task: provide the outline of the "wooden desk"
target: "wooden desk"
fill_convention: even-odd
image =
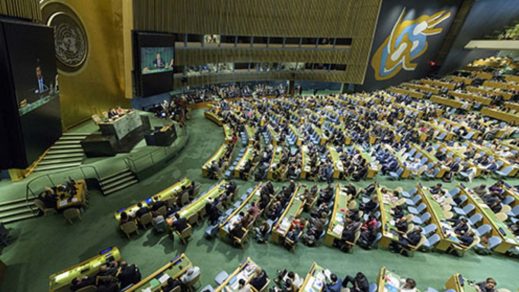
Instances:
[[[413,90],[396,87],[390,87],[389,90],[391,92],[404,95],[407,95],[414,98],[418,99],[422,99],[424,95],[423,93],[416,91]]]
[[[519,115],[505,112],[492,108],[486,107],[481,110],[481,114],[509,123],[512,125],[519,125]]]
[[[478,291],[473,285],[469,284],[465,281],[465,285],[461,285],[460,278],[461,276],[458,272],[450,277],[449,278],[445,284],[445,289],[452,289],[457,292],[478,292]]]
[[[70,291],[71,280],[80,276],[88,276],[90,277],[96,275],[102,265],[112,260],[119,261],[122,259],[119,249],[116,247],[111,247],[102,251],[97,255],[66,269],[49,276],[49,290],[52,292],[59,292]]]
[[[400,177],[402,178],[406,178],[410,177],[411,173],[411,172],[406,166],[404,162],[407,160],[400,151],[396,151],[391,145],[387,144],[383,146],[396,158],[398,162],[400,167],[403,168],[403,171]]]
[[[340,161],[340,156],[336,149],[334,145],[329,145],[327,146],[330,156],[330,158],[333,164],[333,169],[334,169],[332,177],[337,180],[344,171],[344,169],[341,159]]]
[[[267,178],[270,180],[273,180],[274,178],[274,170],[279,167],[279,164],[282,157],[282,147],[280,146],[274,146],[272,157],[270,163],[267,174]],[[274,167],[275,165],[275,169]]]
[[[158,197],[160,201],[165,201],[173,198],[177,198],[181,191],[183,187],[188,187],[191,185],[192,181],[186,177],[184,178],[165,189],[154,195],[140,202],[143,207],[150,207],[153,201],[153,197]],[[137,212],[139,208],[137,204],[130,205],[131,206],[117,210],[114,215],[115,219],[118,221],[120,220],[120,214],[125,211],[129,216],[133,217],[136,212]]]
[[[227,278],[222,284],[215,288],[215,292],[225,291],[230,292],[237,291],[238,285],[240,279],[244,279],[247,285],[256,275],[255,271],[258,265],[249,258],[247,258],[234,272],[230,274]]]
[[[479,103],[483,105],[489,105],[493,102],[492,98],[486,97],[473,93],[465,93],[461,92],[451,91],[449,94],[456,97],[460,98],[460,99],[473,101]]]
[[[204,176],[208,176],[208,171],[210,167],[213,162],[219,160],[225,153],[228,149],[229,147],[233,148],[234,146],[233,144],[229,144],[223,143],[217,151],[202,167],[202,173]],[[226,167],[229,162],[227,161],[226,161],[223,166],[223,168],[227,168]]]
[[[442,88],[442,87],[446,88],[450,90],[454,90],[455,86],[455,84],[453,83],[437,80],[427,79],[421,79],[420,82],[427,84],[431,86],[438,87]]]
[[[455,108],[469,109],[473,106],[472,105],[466,102],[464,103],[460,101],[442,97],[441,96],[433,95],[430,100],[433,102],[447,106]]]
[[[416,151],[421,153],[423,157],[426,157],[428,161],[429,162],[440,166],[440,171],[437,173],[436,178],[442,178],[445,174],[448,169],[449,171],[449,168],[443,165],[443,163],[438,160],[435,156],[421,148],[419,145],[413,143],[411,146],[416,149]]]
[[[311,171],[309,157],[309,150],[307,145],[303,145],[300,147],[301,153],[301,179],[305,179],[310,171]]]
[[[479,197],[468,192],[465,188],[460,185],[459,187],[462,193],[468,197],[467,203],[471,203],[475,206],[477,211],[483,216],[483,224],[489,224],[492,228],[492,235],[501,237],[502,242],[493,250],[499,253],[505,253],[512,248],[519,246],[519,241],[515,237],[506,224],[498,219],[496,215]]]
[[[299,184],[292,195],[291,199],[287,205],[284,211],[272,229],[272,234],[271,238],[273,242],[278,243],[282,243],[282,241],[286,236],[291,226],[293,220],[298,218],[303,210],[305,203],[305,199],[301,198],[301,194],[299,194],[301,187]]]
[[[344,220],[346,215],[345,213],[348,209],[349,198],[347,194],[342,191],[341,187],[338,183],[335,187],[335,194],[333,210],[329,225],[324,238],[324,244],[330,247],[333,247],[333,244],[336,239],[339,240],[342,238],[342,231],[344,227]]]
[[[303,292],[310,291],[324,291],[324,289],[326,282],[325,269],[319,265],[315,262],[311,266],[310,270],[306,276],[304,281],[299,291]]]
[[[87,186],[85,180],[76,180],[75,183],[75,187],[76,193],[72,197],[69,193],[56,191],[56,196],[57,194],[58,199],[56,203],[56,210],[62,210],[73,207],[80,207],[84,206],[86,201],[87,195]]]
[[[384,267],[381,267],[377,281],[377,292],[385,292],[389,290],[390,289],[396,291],[400,291],[400,284],[402,279],[399,275],[388,270]]]
[[[427,211],[431,214],[431,218],[432,222],[437,226],[435,233],[440,236],[440,241],[435,247],[435,249],[445,252],[452,248],[461,252],[465,252],[466,248],[461,247],[459,244],[460,242],[457,237],[450,236],[443,227],[445,225],[451,226],[446,220],[448,219],[444,216],[444,211],[440,204],[434,199],[427,188],[423,188],[418,184],[416,188],[418,193],[422,198],[426,206]]]
[[[223,122],[219,116],[218,116],[214,113],[209,111],[205,111],[204,114],[205,117],[210,120],[217,124],[218,126],[222,126],[223,124]]]
[[[138,112],[134,111],[128,111],[124,114],[114,119],[110,119],[97,123],[103,135],[111,136],[115,136],[118,140],[122,139],[139,127],[143,124],[140,116]]]
[[[394,220],[391,214],[391,210],[392,206],[387,202],[383,199],[383,195],[379,186],[376,190],[377,200],[379,204],[379,208],[381,215],[380,222],[381,220],[381,227],[382,237],[379,243],[380,247],[388,248],[392,241],[398,241],[398,236],[392,233],[398,231],[392,222]]]
[[[474,92],[490,96],[496,96],[501,95],[506,100],[510,100],[512,96],[512,93],[499,90],[498,90],[494,88],[484,87],[479,87],[469,86],[465,88],[470,92]]]
[[[208,199],[214,200],[218,198],[224,194],[225,190],[224,186],[227,184],[227,180],[221,180],[220,182],[214,185],[207,191],[189,204],[183,207],[178,213],[181,218],[184,218],[191,222],[191,218],[196,214],[199,214],[206,204]],[[171,217],[166,219],[167,223],[171,226],[173,223],[174,219]]]
[[[374,165],[375,160],[374,160],[372,156],[363,149],[357,144],[355,144],[354,147],[357,150],[361,156],[361,157],[365,159],[368,164],[368,169],[367,178],[372,178],[376,176],[379,170],[379,168]]]
[[[254,147],[252,144],[249,144],[246,149],[242,157],[238,162],[234,170],[234,174],[233,172],[234,177],[240,177],[240,173],[243,169],[248,161],[253,159]]]
[[[266,183],[259,183],[245,200],[241,204],[241,205],[232,212],[225,220],[225,221],[219,224],[219,229],[218,234],[222,240],[227,240],[229,237],[229,223],[232,218],[236,216],[241,212],[244,212],[247,206],[250,207],[251,204],[259,201],[261,197],[261,190]]]
[[[155,292],[162,291],[162,287],[166,286],[169,278],[177,279],[181,277],[187,270],[193,266],[191,262],[183,252],[181,255],[176,257],[170,261],[165,265],[128,289],[126,292],[143,291],[151,291]]]

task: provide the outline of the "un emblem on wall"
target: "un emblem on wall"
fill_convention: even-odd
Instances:
[[[42,13],[45,21],[48,26],[54,27],[54,32],[56,56],[58,63],[58,68],[63,71],[68,72],[74,72],[80,69],[87,59],[88,53],[88,39],[84,28],[80,20],[74,12],[68,7],[61,3],[52,2],[47,4],[43,4]]]

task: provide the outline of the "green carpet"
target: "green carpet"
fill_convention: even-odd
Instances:
[[[222,129],[203,118],[203,111],[196,111],[188,125],[190,139],[184,151],[165,167],[140,183],[108,197],[103,197],[97,192],[91,191],[90,207],[83,215],[82,221],[70,225],[59,215],[37,218],[10,225],[14,230],[16,240],[2,251],[1,258],[8,266],[7,273],[0,287],[0,291],[48,291],[48,276],[90,257],[108,246],[118,246],[126,260],[139,266],[144,277],[165,264],[176,255],[183,252],[202,270],[202,287],[208,284],[214,285],[214,276],[223,269],[231,273],[245,257],[250,257],[266,270],[273,277],[278,269],[286,268],[295,271],[304,277],[314,260],[342,277],[362,270],[372,282],[376,279],[379,268],[383,265],[403,276],[412,277],[416,280],[420,289],[424,290],[428,287],[442,289],[447,277],[459,271],[468,279],[480,281],[491,275],[497,280],[499,288],[507,288],[515,291],[519,286],[519,265],[517,260],[497,255],[483,257],[470,252],[461,258],[439,253],[417,253],[411,258],[402,257],[385,250],[365,251],[357,247],[350,255],[324,246],[309,249],[300,243],[294,254],[272,243],[261,245],[251,242],[242,250],[234,248],[218,239],[207,240],[202,237],[206,226],[197,227],[194,236],[186,247],[177,241],[173,242],[166,236],[160,237],[149,231],[141,232],[140,236],[127,240],[119,231],[112,214],[117,209],[125,207],[167,187],[185,175],[202,185],[203,192],[215,182],[202,177],[200,167],[223,142]],[[380,183],[391,188],[400,186],[406,189],[413,188],[418,181],[387,181],[379,178]],[[241,194],[255,183],[238,181]],[[492,180],[477,180],[469,185],[488,184]],[[367,181],[355,184],[363,187],[371,182]],[[428,187],[436,182],[422,182]],[[519,184],[516,179],[509,182]]]

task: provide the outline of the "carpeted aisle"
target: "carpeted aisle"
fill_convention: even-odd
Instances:
[[[113,217],[114,211],[143,199],[163,189],[184,176],[203,184],[202,192],[216,182],[201,177],[201,166],[223,142],[222,129],[203,118],[203,110],[193,112],[193,118],[188,124],[190,139],[183,152],[160,171],[136,185],[105,198],[95,191],[91,192],[90,207],[83,215],[82,221],[71,225],[58,215],[37,218],[10,225],[17,237],[16,241],[2,251],[1,258],[8,266],[7,274],[1,286],[0,291],[48,291],[48,275],[80,262],[109,246],[119,246],[124,259],[139,266],[144,277],[165,264],[176,255],[183,252],[202,270],[201,285],[214,284],[214,276],[223,269],[230,273],[245,257],[250,257],[266,270],[273,277],[278,269],[286,268],[298,272],[303,278],[314,260],[342,277],[346,274],[354,275],[358,271],[364,272],[371,281],[375,280],[381,264],[404,276],[413,277],[422,291],[431,286],[440,290],[451,273],[460,272],[467,278],[479,281],[491,276],[497,280],[499,288],[507,288],[514,291],[519,287],[518,273],[519,265],[517,260],[496,255],[483,257],[470,252],[461,258],[438,253],[417,253],[413,258],[406,258],[384,250],[365,251],[356,247],[352,253],[348,254],[323,246],[308,248],[300,243],[294,254],[271,243],[261,245],[251,242],[242,250],[234,248],[218,239],[207,240],[202,237],[206,226],[197,227],[194,236],[186,247],[166,236],[160,237],[149,230],[129,240],[120,233]],[[417,181],[388,181],[379,179],[380,183],[391,188],[400,186],[407,190],[414,187]],[[242,193],[255,182],[237,181]],[[470,185],[492,182],[477,180]],[[355,183],[363,187],[371,182]],[[428,186],[436,182],[422,182]],[[517,179],[511,183],[519,184]]]

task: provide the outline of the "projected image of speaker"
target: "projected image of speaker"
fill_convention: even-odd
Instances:
[[[1,39],[0,46],[1,76],[2,104],[0,116],[3,119],[0,130],[2,138],[0,143],[5,144],[0,148],[9,150],[9,157],[0,161],[1,168],[25,168],[40,157],[62,134],[59,95],[59,88],[55,54],[53,29],[47,26],[20,21],[2,20],[0,24]]]
[[[173,76],[175,69],[175,47],[174,49],[175,38],[173,34],[142,32],[135,31],[133,35],[134,47],[134,58],[136,95],[140,97],[145,97],[168,92],[173,90]]]

